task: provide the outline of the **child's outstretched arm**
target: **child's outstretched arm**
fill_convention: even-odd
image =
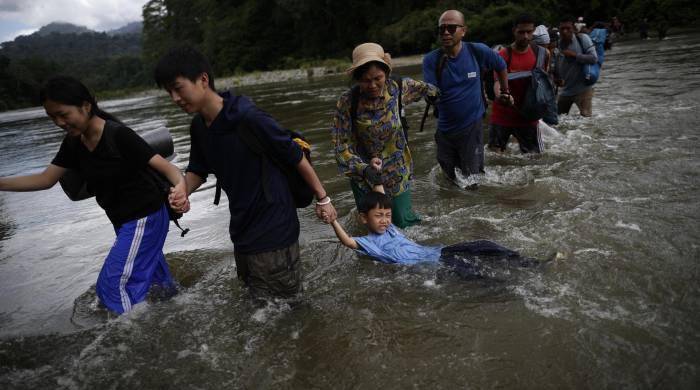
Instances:
[[[336,234],[342,244],[352,249],[357,249],[360,247],[357,243],[353,238],[349,236],[340,224],[336,218],[331,223]]]

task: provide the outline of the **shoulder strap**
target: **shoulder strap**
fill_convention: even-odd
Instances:
[[[267,159],[272,160],[266,152],[266,150],[259,138],[248,125],[247,115],[249,111],[245,111],[242,116],[236,127],[236,133],[249,149],[261,157],[261,170],[264,195],[269,202],[272,198],[267,184],[269,174],[264,160]],[[221,186],[218,179],[217,179],[214,202],[215,206],[219,204],[221,193]]]
[[[436,74],[435,74],[438,86],[440,85],[442,77],[442,73],[445,65],[448,58],[448,55],[443,51],[441,51],[441,55],[436,68]]]
[[[398,92],[398,103],[399,113],[402,119],[404,115],[402,99],[402,89],[403,81],[401,77],[391,74],[390,79],[396,84]]]
[[[397,97],[398,101],[397,101],[399,113],[399,117],[406,142],[408,142],[408,133],[409,127],[407,119],[405,113],[402,100],[403,88],[403,80],[400,76],[396,75],[391,75],[390,78],[396,85],[397,89]]]
[[[481,55],[476,48],[476,45],[472,42],[466,42],[466,45],[469,47],[470,53],[474,59],[481,73],[481,64],[479,61],[479,57],[481,57]]]
[[[581,33],[579,33],[575,34],[576,37],[580,47],[582,51],[582,54],[586,54],[589,48],[594,46],[594,44],[588,47],[584,47],[583,41],[582,40],[580,36]]]
[[[469,48],[470,52],[476,63],[479,70],[479,81],[481,89],[482,102],[484,109],[484,116],[486,115],[486,111],[488,104],[484,81],[485,72],[489,70],[483,69],[482,68],[478,58],[477,57],[478,51],[475,44],[471,42],[465,42]]]
[[[510,68],[512,60],[512,48],[509,44],[506,48],[507,52],[507,58],[506,62],[507,66],[507,72],[510,73],[511,68]]]
[[[546,54],[545,49],[541,48],[537,45],[531,45],[531,46],[536,57],[536,61],[535,68],[545,69],[544,68],[545,56]]]
[[[356,130],[355,122],[357,118],[357,111],[359,103],[359,95],[360,93],[358,85],[354,85],[351,89],[351,100],[350,113],[351,131],[354,135]]]
[[[441,83],[442,75],[445,64],[448,58],[448,56],[445,52],[441,50],[440,52],[441,54],[439,59],[435,70],[435,74],[437,86],[439,88]],[[421,121],[419,132],[423,132],[425,122],[429,113],[430,106],[435,104],[429,103],[431,102],[426,101],[426,105],[424,111]],[[437,117],[437,107],[435,107],[434,112],[434,116]]]

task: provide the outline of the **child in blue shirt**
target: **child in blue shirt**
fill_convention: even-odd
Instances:
[[[370,234],[360,237],[350,237],[336,219],[331,223],[337,236],[343,245],[383,263],[416,264],[424,262],[440,262],[451,267],[461,276],[467,278],[481,278],[483,272],[480,260],[495,260],[504,261],[511,265],[526,267],[538,264],[537,260],[521,257],[518,252],[510,250],[496,243],[486,240],[471,241],[448,246],[426,246],[418,244],[405,237],[402,232],[391,223],[391,198],[384,194],[382,185],[376,185],[362,200],[358,206],[359,215],[362,223],[368,228]]]

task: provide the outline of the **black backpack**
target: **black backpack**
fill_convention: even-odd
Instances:
[[[171,208],[168,198],[172,185],[167,178],[148,165],[144,170],[139,171],[159,192],[167,208],[169,218],[181,231],[182,238],[189,232],[189,228],[183,229],[178,222],[182,215]],[[87,199],[95,195],[79,172],[69,168],[59,181],[62,188],[66,194],[71,200],[76,201]],[[174,150],[172,138],[169,131],[163,127],[140,135],[154,150],[164,158],[169,159],[174,155]],[[121,154],[116,145],[113,135],[110,131],[103,132],[104,142],[109,148],[114,156],[120,158]]]
[[[469,49],[472,57],[479,67],[480,82],[482,95],[482,103],[484,107],[484,115],[485,117],[488,106],[488,102],[487,97],[492,98],[493,93],[489,94],[489,90],[493,92],[493,75],[490,74],[488,69],[482,69],[475,53],[478,53],[473,42],[463,42]],[[440,88],[443,70],[448,57],[448,55],[443,51],[436,68],[436,73],[437,87]],[[419,132],[423,131],[425,122],[429,113],[430,106],[434,106],[433,115],[437,119],[439,116],[439,112],[435,104],[426,100],[426,105],[420,127]],[[490,88],[486,87],[490,84]]]
[[[408,144],[408,133],[409,127],[402,101],[402,78],[395,74],[391,74],[390,79],[396,84],[398,92],[398,102],[399,116],[406,142]],[[359,97],[360,93],[358,84],[351,88],[351,103],[350,112],[352,133],[355,134],[356,130],[355,122],[357,118],[357,112],[359,101]]]
[[[550,125],[554,125],[558,124],[558,117],[556,101],[555,89],[551,79],[548,73],[544,71],[546,51],[547,50],[536,45],[531,45],[536,57],[536,62],[535,66],[531,71],[531,76],[530,84],[526,93],[522,106],[518,111],[527,120],[537,120],[541,119],[546,123]],[[510,74],[510,64],[512,60],[512,49],[509,45],[506,49],[508,54],[507,66]]]
[[[283,173],[287,180],[294,203],[297,208],[304,208],[308,206],[313,202],[314,192],[298,171],[296,167],[280,160],[267,152],[267,149],[256,133],[248,124],[247,112],[246,111],[237,126],[236,130],[238,135],[248,148],[261,157],[270,161]],[[291,139],[297,143],[301,148],[307,160],[311,163],[311,145],[301,133],[289,129],[285,129]],[[271,191],[268,187],[268,181],[269,173],[267,167],[269,165],[262,163],[262,179],[264,195],[268,201],[272,201]],[[221,193],[221,186],[217,178],[214,202],[215,206],[219,204]],[[201,116],[196,116],[202,120]]]

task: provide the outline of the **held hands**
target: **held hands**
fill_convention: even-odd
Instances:
[[[331,199],[328,195],[319,199],[316,203],[315,209],[316,215],[319,219],[325,223],[329,224],[334,221],[337,217],[337,213],[334,207],[331,202]]]
[[[170,193],[168,196],[168,200],[172,209],[180,213],[187,213],[190,209],[190,203],[188,197],[187,197],[185,180],[183,179],[175,186],[170,188]]]
[[[574,50],[566,49],[568,50],[564,50],[560,53],[562,54],[566,57],[570,57],[576,58],[577,54]]]

